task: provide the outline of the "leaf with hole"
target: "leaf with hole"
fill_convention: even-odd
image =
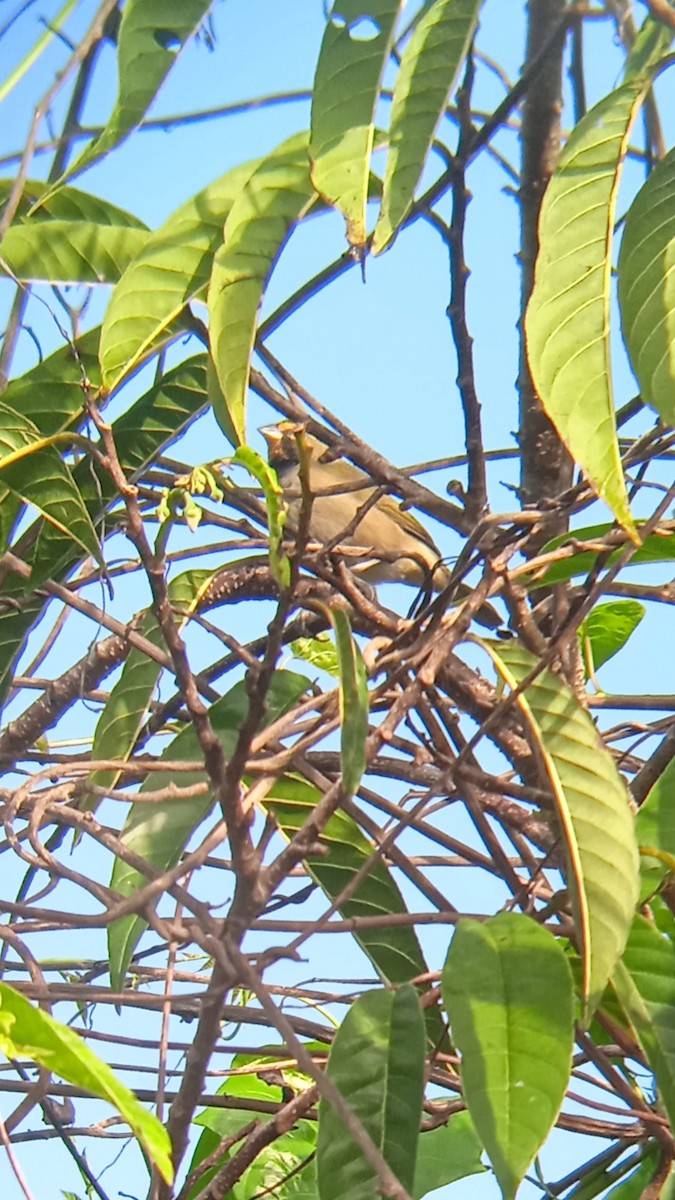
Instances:
[[[383,74],[391,52],[396,21],[405,0],[335,0],[327,20],[314,78],[309,151],[313,185],[328,204],[339,209],[346,219],[348,242],[359,250],[366,244],[366,212],[371,162],[375,133],[375,118]]]
[[[86,149],[64,178],[70,178],[80,173],[117,146],[141,123],[181,50],[206,16],[213,0],[127,0],[123,9],[117,40],[118,96],[113,110],[103,130]]]

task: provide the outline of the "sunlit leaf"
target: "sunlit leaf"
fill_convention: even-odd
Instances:
[[[373,239],[372,253],[377,254],[386,248],[408,213],[437,128],[456,83],[457,76],[476,28],[478,15],[482,0],[434,0],[419,21],[403,53],[394,88],[389,131],[389,150],[384,181],[382,205]]]
[[[213,0],[128,0],[124,6],[117,39],[118,97],[112,113],[103,131],[84,152],[68,172],[67,179],[78,174],[120,143],[139,125],[176,60],[179,52],[207,14]]]
[[[624,338],[644,400],[653,406],[665,422],[675,425],[675,150],[671,150],[651,173],[632,204],[626,219],[618,265],[619,297]]]
[[[236,196],[259,160],[231,170],[209,185],[184,204],[155,232],[148,237],[142,250],[127,267],[112,294],[101,331],[101,359],[103,380],[107,390],[113,391],[123,377],[133,372],[145,353],[188,303],[204,294],[208,285],[214,253],[222,241],[223,226]]]
[[[83,386],[85,379],[95,391],[100,383],[98,363],[99,327],[86,332],[72,344],[66,344],[24,374],[10,381],[3,395],[3,401],[34,423],[44,437],[78,424],[85,420]]]
[[[145,1110],[129,1090],[117,1078],[109,1066],[97,1057],[81,1038],[70,1028],[53,1019],[48,1013],[34,1007],[21,995],[5,984],[0,984],[0,1051],[10,1059],[29,1058],[87,1092],[110,1102],[117,1110],[139,1140],[164,1179],[170,1184],[173,1178],[170,1141],[167,1131],[155,1116]]]
[[[633,122],[649,89],[656,66],[671,41],[667,32],[648,30],[647,54],[642,41],[627,64],[626,81],[592,108],[575,127],[565,145],[543,201],[539,226],[540,248],[536,266],[535,283],[525,319],[529,365],[540,399],[575,461],[580,465],[600,497],[607,503],[620,523],[636,538],[618,447],[612,391],[609,336],[613,232],[619,179]]]
[[[222,246],[216,252],[208,295],[213,359],[222,389],[229,420],[242,444],[246,441],[245,414],[251,355],[255,340],[258,314],[270,273],[295,224],[304,217],[318,200],[310,181],[307,154],[307,133],[302,133],[289,139],[262,161],[233,200],[225,225]],[[216,419],[222,419],[216,408]]]
[[[554,798],[566,859],[566,878],[571,897],[580,952],[584,963],[582,993],[586,1021],[592,1016],[618,958],[622,954],[631,925],[639,892],[639,859],[627,789],[588,712],[579,703],[571,689],[551,671],[545,670],[515,699],[547,775]],[[539,663],[535,657],[516,642],[491,644],[488,648],[501,676],[512,689],[519,685]]]
[[[0,406],[0,487],[5,487],[23,502],[31,505],[62,534],[73,541],[85,552],[100,561],[100,549],[94,528],[82,498],[69,469],[57,448],[42,439],[36,425],[2,402]]]
[[[443,970],[442,990],[451,1025],[453,1040],[461,1053],[463,1092],[472,1120],[490,1158],[505,1200],[512,1200],[527,1169],[557,1118],[569,1079],[574,1039],[574,1012],[572,974],[565,953],[554,937],[529,917],[513,913],[502,913],[484,922],[463,919],[457,926]]]
[[[405,0],[334,0],[326,25],[314,79],[309,153],[312,164],[312,183],[325,201],[342,212],[347,223],[347,236],[351,245],[362,248],[366,240],[366,208],[371,157],[375,132],[375,116],[383,73],[389,59],[397,17]]]
[[[645,606],[638,601],[629,599],[621,599],[596,605],[582,623],[579,630],[579,637],[587,672],[597,669],[619,652],[625,645],[645,615]]]
[[[406,1190],[412,1191],[423,1097],[425,1054],[425,1029],[417,995],[413,986],[405,985],[393,992],[377,990],[365,994],[354,1003],[337,1033],[329,1057],[327,1072]],[[350,1136],[339,1116],[323,1099],[320,1104],[317,1149],[318,1184],[321,1200],[375,1200],[380,1193],[376,1174]]]
[[[86,222],[36,221],[12,224],[0,246],[0,269],[7,274],[7,268],[18,280],[68,284],[76,283],[99,284],[115,282],[130,261],[141,251],[147,240],[148,234],[144,229]]]

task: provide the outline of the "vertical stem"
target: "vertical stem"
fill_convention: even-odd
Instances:
[[[547,64],[530,83],[523,105],[521,140],[521,267],[522,271],[521,300],[521,347],[519,385],[520,400],[521,496],[523,504],[538,504],[543,500],[554,497],[571,485],[573,467],[566,450],[539,402],[527,363],[523,317],[533,286],[535,263],[538,251],[538,221],[543,195],[559,156],[561,135],[563,53],[566,33],[564,29],[551,47]],[[537,55],[563,17],[567,6],[566,0],[528,0],[528,30],[525,68]],[[562,522],[559,530],[547,525],[546,538],[565,530]]]

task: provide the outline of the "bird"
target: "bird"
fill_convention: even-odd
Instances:
[[[417,519],[388,495],[374,497],[377,489],[368,475],[344,459],[334,457],[334,452],[317,438],[309,434],[300,422],[283,421],[275,425],[261,427],[260,431],[267,443],[269,463],[275,468],[287,505],[287,527],[291,533],[296,533],[302,507],[302,495],[300,465],[300,445],[306,446],[308,466],[308,483],[312,498],[309,531],[311,539],[323,545],[357,547],[363,551],[364,559],[352,564],[352,570],[370,583],[400,582],[428,590],[441,591],[450,582],[450,574],[433,539]]]

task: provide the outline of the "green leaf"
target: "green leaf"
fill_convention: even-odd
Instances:
[[[97,722],[92,747],[92,760],[125,759],[131,754],[147,714],[161,671],[159,664],[139,649],[132,647],[119,677]],[[177,627],[182,629],[220,568],[214,570],[188,570],[169,582],[168,593],[173,609],[181,609],[184,615]],[[156,618],[150,610],[139,624],[138,632],[156,646],[164,648],[164,641]],[[104,769],[91,772],[90,783],[100,787],[115,787],[122,773],[118,770]],[[96,811],[101,799],[93,796],[80,801],[80,808],[89,811]]]
[[[66,344],[26,373],[10,381],[3,395],[3,401],[35,424],[43,436],[49,436],[84,421],[83,394],[83,383],[86,379],[95,391],[101,385],[98,364],[99,327],[84,334],[72,344]]]
[[[286,589],[290,586],[291,576],[290,561],[283,552],[282,545],[286,514],[283,505],[283,492],[275,470],[255,451],[247,446],[240,446],[231,461],[244,467],[260,484],[263,490],[267,514],[269,541],[269,557],[272,574],[281,589]]]
[[[675,759],[671,761],[650,790],[636,816],[635,828],[636,838],[641,854],[641,899],[645,901],[656,894],[666,878],[675,872]]]
[[[132,479],[179,435],[203,411],[206,401],[206,355],[200,355],[183,363],[168,373],[112,425],[121,466]],[[26,602],[24,581],[16,582],[16,576],[11,576],[5,585],[9,595],[21,599],[22,609],[7,608],[0,612],[0,702],[4,700],[13,675],[15,663],[22,650],[27,634],[43,613],[45,600]],[[48,577],[63,578],[76,563],[79,556],[70,536],[51,526],[45,526],[41,532],[34,552],[30,559],[35,579]],[[75,483],[92,519],[97,522],[116,495],[114,486],[108,474],[96,474],[96,467],[84,460],[74,470]]]
[[[592,1016],[628,937],[639,893],[639,861],[632,814],[626,787],[588,712],[582,708],[571,689],[549,670],[544,670],[516,699],[551,785],[567,862],[566,881],[570,891],[580,953],[584,956],[582,995],[586,1022]],[[516,642],[486,645],[502,677],[512,689],[519,685],[539,661]]]
[[[639,845],[653,847],[675,857],[675,759],[673,759],[653,785],[638,812],[635,821],[635,833]]]
[[[240,442],[246,442],[246,395],[259,311],[270,274],[293,228],[316,205],[317,197],[310,181],[307,154],[307,133],[301,133],[290,138],[264,159],[252,173],[232,203],[225,225],[222,245],[216,253],[208,295],[212,354],[227,409],[227,422],[216,408],[215,415],[227,435],[232,425]]]
[[[622,961],[617,964],[613,977],[613,982],[622,1006],[636,1033],[645,1053],[648,1062],[655,1075],[661,1099],[671,1122],[675,1121],[675,944],[639,914],[634,920]]]
[[[309,152],[312,165],[312,183],[325,201],[342,212],[347,223],[347,236],[350,244],[358,248],[364,247],[366,240],[366,212],[371,158],[375,132],[375,116],[383,74],[390,55],[397,17],[403,6],[403,0],[335,0],[326,25],[314,79]]]
[[[613,565],[626,548],[625,543],[610,551],[599,546],[594,550],[579,550],[552,564],[531,582],[525,579],[529,588],[533,589],[568,581],[580,575],[586,575],[595,569],[600,553],[607,567]],[[627,567],[650,563],[675,561],[675,534],[665,532],[648,535],[632,555]],[[542,555],[553,552],[565,544],[591,542],[601,542],[609,532],[616,532],[615,525],[604,523],[577,529],[553,539],[542,548]]]
[[[213,809],[213,795],[209,792],[185,801],[168,801],[150,806],[140,803],[132,805],[122,831],[122,837],[127,846],[159,870],[167,870],[177,863],[194,831]],[[227,758],[234,752],[240,727],[248,711],[248,695],[243,680],[209,708],[209,716]],[[148,922],[139,916],[131,915],[112,923],[108,932],[111,981],[115,991],[121,987],[135,947]],[[275,673],[268,694],[265,724],[269,723],[293,706],[307,690],[307,678],[285,671]],[[180,774],[180,785],[186,786],[206,780],[201,750],[194,727],[190,725],[179,734],[164,751],[163,758],[195,761],[195,771]],[[147,882],[147,877],[121,860],[115,860],[110,886],[123,897],[130,896]],[[177,780],[170,768],[163,772],[152,772],[140,790],[158,790]]]
[[[154,1116],[143,1108],[133,1095],[117,1078],[109,1066],[97,1057],[73,1030],[56,1021],[47,1013],[33,1006],[21,995],[6,985],[0,983],[0,1051],[11,1060],[28,1057],[71,1083],[112,1104],[132,1130],[166,1182],[171,1183],[173,1179],[170,1142],[167,1131]]]
[[[199,192],[172,214],[160,228],[149,236],[140,252],[127,267],[112,294],[102,327],[100,350],[103,380],[108,391],[114,390],[123,378],[128,376],[188,303],[205,293],[209,280],[213,257],[222,240],[224,224],[235,198],[260,160],[255,160],[228,172]]]
[[[90,144],[67,174],[67,179],[81,172],[122,142],[141,122],[184,45],[206,15],[213,0],[126,0],[119,29],[117,57],[119,84],[116,104],[103,132]]]
[[[458,923],[443,970],[442,989],[455,1043],[462,1056],[461,1070],[464,1096],[477,1133],[485,1146],[505,1199],[512,1200],[525,1173],[556,1120],[569,1079],[574,1038],[573,981],[564,951],[552,936],[532,919],[515,913],[501,913],[483,923],[465,918]]]
[[[307,1200],[318,1200],[315,1162],[311,1160],[303,1169],[301,1164],[314,1155],[318,1128],[315,1121],[300,1119],[290,1131],[276,1138],[270,1147],[265,1147],[228,1194],[232,1200],[250,1200],[267,1187],[274,1188],[274,1194],[281,1200],[300,1200],[305,1195]],[[279,1070],[278,1059],[263,1056],[236,1055],[231,1066],[235,1069],[260,1065],[260,1074],[231,1075],[216,1094],[280,1104],[283,1100],[282,1086],[265,1082],[261,1075],[266,1069],[282,1077],[284,1084],[298,1091],[310,1085],[312,1081],[295,1071]],[[207,1108],[195,1118],[194,1124],[204,1127],[190,1165],[188,1175],[210,1154],[218,1148],[221,1139],[236,1133],[253,1113],[234,1109]],[[188,1195],[188,1200],[195,1200],[234,1151],[227,1151],[204,1174]],[[260,1112],[257,1119],[264,1124],[271,1120],[271,1113]],[[325,1046],[315,1044],[315,1048],[325,1053]],[[298,1172],[284,1184],[284,1180],[294,1171]]]
[[[525,318],[528,361],[541,402],[575,461],[581,466],[599,496],[607,502],[617,519],[637,541],[620,459],[612,392],[609,336],[613,231],[619,179],[634,119],[649,89],[657,65],[671,39],[657,31],[649,53],[642,54],[643,43],[627,64],[626,81],[592,108],[572,131],[544,196],[539,225],[540,248],[537,260],[534,287]]]
[[[414,1200],[421,1200],[429,1192],[472,1175],[485,1172],[486,1168],[481,1161],[482,1145],[477,1135],[469,1112],[459,1112],[450,1117],[448,1124],[421,1134],[419,1140],[413,1190],[411,1194]]]
[[[329,853],[307,857],[306,867],[328,897],[334,901],[351,883],[354,876],[373,855],[374,847],[347,813],[337,811],[329,820],[319,840]],[[414,930],[408,927],[361,929],[355,931],[354,936],[385,982],[396,983],[406,982],[428,969]],[[374,863],[349,899],[340,904],[339,911],[345,918],[379,916],[408,911],[402,896],[389,870],[379,860]],[[272,793],[266,797],[265,804],[275,817],[282,831],[290,840],[310,816],[320,798],[319,791],[302,779],[285,778],[276,782]],[[436,1009],[428,1012],[431,1036],[436,1043],[444,1032]]]
[[[419,21],[403,53],[394,89],[389,132],[389,145],[381,209],[373,239],[372,252],[377,255],[388,246],[408,213],[437,128],[456,83],[457,76],[476,29],[481,0],[434,0]]]
[[[626,644],[646,613],[645,606],[638,601],[626,599],[596,605],[580,626],[579,637],[587,672],[597,669],[619,652]]]
[[[147,240],[147,232],[139,229],[70,222],[53,221],[48,224],[36,221],[11,226],[0,246],[0,256],[8,266],[13,276],[22,281],[32,282],[101,284],[115,282],[129,262],[141,251]]]
[[[327,609],[328,615],[334,630],[340,677],[341,763],[343,788],[351,796],[357,791],[366,767],[366,742],[368,734],[369,699],[367,673],[361,652],[352,634],[348,616],[341,609]]]
[[[627,215],[618,263],[619,295],[623,334],[643,399],[655,409],[666,423],[675,424],[675,270],[675,149],[656,165],[637,195]]]
[[[136,216],[104,199],[73,187],[62,187],[55,193],[47,183],[33,180],[26,183],[15,219],[18,223],[26,222],[32,226],[40,222],[46,223],[45,228],[50,228],[54,222],[78,223],[134,229],[147,232],[147,226]],[[8,199],[15,182],[14,180],[0,180],[0,203],[4,204]]]
[[[424,1022],[415,988],[405,985],[394,992],[378,990],[364,994],[354,1003],[335,1037],[328,1061],[327,1072],[406,1190],[412,1191],[424,1086],[425,1044]],[[321,1200],[377,1200],[380,1194],[377,1176],[349,1135],[339,1116],[322,1100],[319,1107],[319,1131],[317,1145],[317,1172]]]
[[[316,668],[335,676],[339,676],[339,669],[336,649],[327,632],[314,638],[299,638],[290,643],[294,656]]]
[[[606,1194],[605,1200],[641,1200],[649,1183],[653,1178],[660,1159],[660,1149],[658,1143],[652,1142],[645,1149],[643,1160],[637,1168],[626,1178],[621,1181]],[[661,1191],[661,1200],[666,1200],[665,1193]],[[609,1171],[608,1175],[611,1179],[613,1172]]]
[[[101,562],[101,551],[93,525],[72,475],[57,448],[41,436],[39,431],[33,423],[4,403],[0,403],[0,487],[4,486],[24,503],[31,504],[44,518],[96,560]]]

